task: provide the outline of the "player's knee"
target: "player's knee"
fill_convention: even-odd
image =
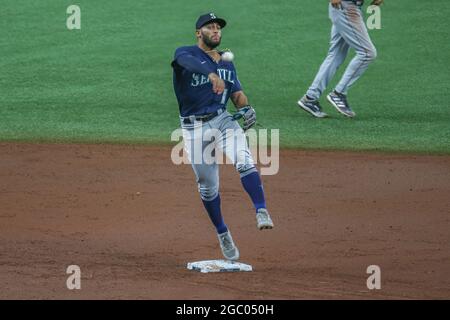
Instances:
[[[235,167],[238,172],[242,174],[242,173],[252,169],[256,170],[255,166],[254,161],[249,151],[250,150],[243,150],[237,153]]]
[[[375,47],[370,48],[367,52],[367,57],[368,61],[374,61],[376,59],[377,55],[377,51]]]
[[[377,51],[375,47],[370,47],[368,48],[367,48],[363,51],[358,52],[362,59],[366,61],[371,62],[375,60],[377,56]]]
[[[218,193],[218,186],[212,185],[205,185],[199,184],[199,192],[202,199],[206,201],[209,201],[214,200]]]
[[[253,172],[257,172],[257,171],[256,167],[252,164],[237,164],[236,168],[239,173],[241,177],[241,178]]]

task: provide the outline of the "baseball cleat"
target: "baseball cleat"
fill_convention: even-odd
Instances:
[[[346,95],[333,91],[327,95],[327,98],[330,103],[342,114],[348,117],[352,118],[356,116],[355,112],[351,109],[348,103]]]
[[[268,212],[267,209],[263,208],[259,208],[257,212],[256,217],[257,222],[257,226],[259,230],[267,229],[271,229],[275,226],[274,225]]]
[[[301,108],[315,117],[320,118],[324,118],[328,116],[325,112],[323,112],[318,100],[314,100],[308,99],[306,95],[305,94],[298,102],[299,107]]]
[[[239,251],[237,247],[236,247],[229,231],[226,232],[218,235],[219,240],[223,255],[228,260],[232,260],[232,261],[240,259],[239,258]]]

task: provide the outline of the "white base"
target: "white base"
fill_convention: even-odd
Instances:
[[[217,272],[242,272],[240,271],[248,272],[252,272],[252,266],[244,263],[230,261],[222,260],[207,260],[203,261],[191,262],[187,264],[187,269],[197,271],[204,273]]]

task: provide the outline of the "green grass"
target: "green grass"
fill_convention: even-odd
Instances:
[[[3,0],[0,12],[0,141],[66,141],[134,143],[170,143],[170,132],[178,126],[178,107],[173,93],[170,61],[176,47],[194,43],[194,22],[199,14],[212,10],[228,19],[229,25],[224,31],[223,47],[229,47],[235,52],[238,71],[246,92],[257,111],[258,119],[266,128],[279,128],[282,146],[295,148],[365,150],[450,154],[450,47],[447,18],[450,8],[449,0],[435,0],[431,3],[420,0],[387,0],[382,9],[382,29],[369,31],[380,55],[363,77],[351,90],[349,99],[358,115],[354,120],[345,119],[334,112],[324,98],[322,103],[332,118],[321,120],[312,118],[296,106],[296,102],[310,84],[328,49],[330,27],[325,0],[280,1],[256,0],[236,1],[137,1],[129,2],[116,0],[76,1],[51,0],[47,1]],[[75,3],[81,6],[82,30],[69,31],[66,27],[66,7]],[[343,72],[342,67],[331,87]]]

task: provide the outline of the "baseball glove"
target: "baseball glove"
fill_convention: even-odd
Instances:
[[[245,131],[252,127],[256,122],[256,113],[253,107],[249,105],[246,106],[240,109],[233,115],[233,119],[235,120],[239,120],[241,118],[245,119],[244,120],[243,125],[243,130]]]

